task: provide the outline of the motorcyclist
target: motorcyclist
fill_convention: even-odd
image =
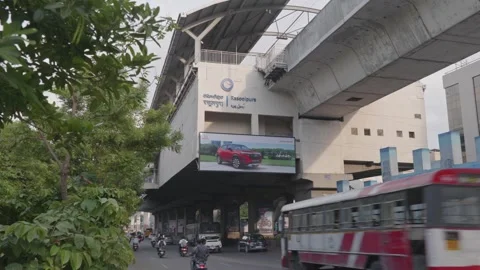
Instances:
[[[137,237],[133,237],[132,239],[133,243],[132,242],[132,247],[136,245],[139,246],[139,242],[140,242],[138,238]]]
[[[179,242],[179,252],[181,252],[181,248],[183,247],[187,247],[188,243],[188,241],[183,237]]]
[[[198,262],[202,262],[204,263],[206,262],[209,255],[209,251],[207,247],[205,246],[206,242],[206,239],[202,237],[202,238],[198,240],[198,244],[194,249],[192,253],[192,270],[197,270],[195,269],[196,265],[194,265]]]
[[[156,248],[164,248],[166,246],[165,237],[163,234],[159,236],[156,246],[158,247]]]

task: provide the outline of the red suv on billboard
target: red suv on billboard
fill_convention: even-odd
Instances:
[[[216,155],[217,163],[221,164],[224,162],[230,163],[234,168],[238,169],[246,166],[257,167],[261,164],[262,160],[262,154],[254,151],[243,145],[237,144],[226,144],[218,148]]]

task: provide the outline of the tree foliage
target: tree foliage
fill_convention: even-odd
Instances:
[[[47,211],[39,215],[31,222],[21,221],[7,227],[0,227],[2,250],[3,254],[0,259],[0,269],[70,269],[74,270],[81,269],[126,269],[133,259],[133,255],[127,239],[118,224],[123,224],[128,218],[130,209],[122,206],[136,205],[138,200],[133,191],[116,189],[94,188],[84,188],[71,192],[76,195],[71,197],[68,201],[53,203]]]
[[[172,130],[167,120],[172,110],[172,106],[166,106],[157,111],[144,110],[148,82],[144,79],[148,65],[156,58],[145,47],[147,41],[161,39],[173,26],[171,20],[158,17],[159,9],[137,4],[132,0],[8,0],[0,2],[0,75],[0,154],[0,263],[0,269],[125,269],[134,257],[121,229],[139,204],[138,194],[144,175],[143,168],[163,149],[167,147],[179,152],[182,135]],[[46,93],[54,93],[60,101],[52,104],[47,101]]]
[[[138,5],[134,0],[0,0],[0,21],[3,27],[0,33],[0,83],[2,90],[0,94],[0,125],[19,115],[32,117],[40,114],[47,119],[55,116],[44,93],[58,89],[67,89],[71,92],[73,87],[81,85],[86,79],[91,82],[92,87],[86,91],[82,95],[91,97],[97,105],[106,101],[108,97],[118,97],[121,89],[126,90],[155,58],[154,54],[149,53],[145,45],[148,40],[155,41],[164,37],[164,33],[173,27],[171,21],[159,17],[159,8],[152,8],[148,5]]]

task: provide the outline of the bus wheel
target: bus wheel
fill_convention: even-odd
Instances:
[[[369,269],[367,270],[383,270],[383,268],[380,262],[381,261],[376,261],[371,264]]]

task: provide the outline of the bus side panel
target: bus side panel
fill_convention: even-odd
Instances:
[[[394,230],[390,231],[383,231],[381,241],[378,243],[381,248],[381,254],[385,254],[381,258],[382,263],[386,269],[398,270],[407,269],[412,269],[411,252],[410,243],[407,230]]]
[[[448,229],[444,228],[431,228],[427,230],[426,237],[428,270],[480,270],[480,232],[476,230]],[[453,238],[451,233],[455,234]]]
[[[409,243],[407,235],[405,231],[382,231],[361,232],[329,233],[297,234],[291,235],[291,239],[288,243],[289,250],[298,251],[301,262],[322,265],[338,266],[359,269],[364,269],[370,256],[379,256],[383,264],[389,270],[408,270],[412,269]]]

